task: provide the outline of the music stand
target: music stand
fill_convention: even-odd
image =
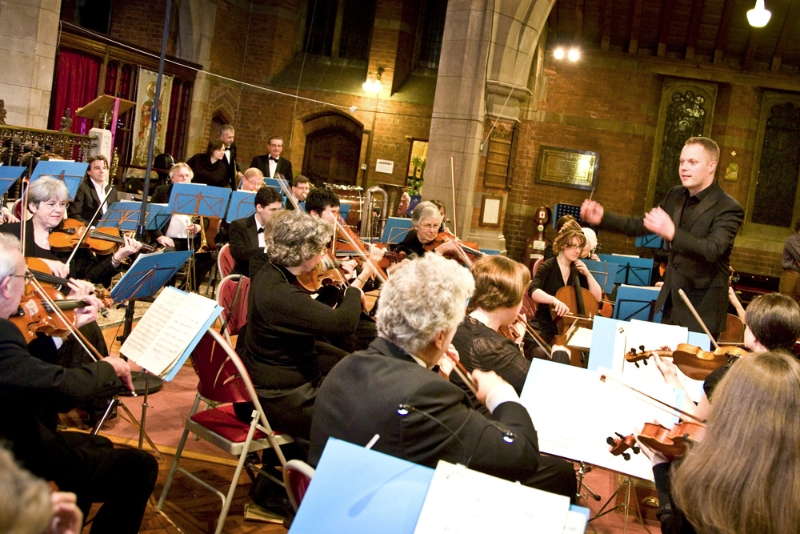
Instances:
[[[233,191],[230,196],[230,200],[225,220],[229,222],[251,216],[255,213],[255,192],[238,190],[240,191]]]
[[[31,183],[42,177],[47,176],[61,180],[66,185],[68,192],[68,200],[73,200],[90,164],[83,162],[79,162],[60,160],[50,160],[48,161],[41,161],[37,164],[32,173],[30,179]]]
[[[98,225],[106,227],[110,226],[115,227],[122,231],[136,231],[138,227],[140,211],[142,203],[137,201],[119,201],[112,204],[105,213]],[[164,226],[169,219],[170,215],[169,207],[164,204],[156,204],[148,203],[146,207],[146,216],[144,224],[145,230],[151,231],[156,230]]]
[[[151,254],[140,254],[129,269],[110,292],[112,299],[116,302],[128,301],[132,302],[136,299],[151,297],[169,281],[190,256],[190,251],[174,251]],[[150,380],[154,381],[153,387],[157,387],[156,392],[163,386],[163,380],[153,375],[144,369],[141,373],[144,383],[144,396],[139,424],[135,423],[139,430],[138,447],[142,448],[144,438],[154,450],[159,452],[155,445],[146,433],[145,427],[151,387]],[[93,433],[98,431],[115,403],[123,408],[135,422],[135,419],[127,408],[115,397],[98,423]],[[126,331],[122,336],[126,337],[130,332],[127,328],[128,322],[132,323],[133,306],[129,306],[126,312]],[[131,318],[127,317],[130,311]]]
[[[636,247],[660,249],[663,248],[663,239],[655,234],[647,234],[645,235],[639,236],[635,239],[634,243]]]
[[[388,217],[384,226],[381,238],[382,243],[395,244],[402,242],[412,227],[412,222],[410,218]]]
[[[8,191],[16,182],[21,177],[22,173],[26,170],[26,166],[0,166],[0,195],[5,195]]]
[[[651,322],[661,322],[662,313],[655,310],[655,304],[660,290],[655,288],[621,285],[617,291],[613,317],[616,319],[627,320],[636,319],[645,320]]]
[[[608,295],[612,293],[614,289],[616,281],[616,267],[609,262],[586,259],[582,260],[598,282],[605,294]]]
[[[615,279],[616,283],[642,286],[646,286],[650,285],[653,267],[653,258],[641,258],[637,256],[630,256],[607,254],[600,254],[601,260],[612,263],[617,265],[616,277]]]

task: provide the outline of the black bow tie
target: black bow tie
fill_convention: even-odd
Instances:
[[[278,159],[280,158],[276,158],[271,156],[270,155],[269,160],[273,161],[278,162]]]
[[[264,227],[262,227],[257,229],[257,234],[263,233],[264,231]]]

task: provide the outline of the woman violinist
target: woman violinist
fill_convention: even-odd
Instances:
[[[395,247],[395,252],[403,252],[407,255],[414,254],[418,256],[423,256],[439,236],[442,225],[443,217],[439,208],[432,201],[422,201],[414,209],[411,216],[413,228],[409,231],[404,240]],[[440,254],[459,254],[458,244],[452,240],[447,240],[436,246],[432,250]]]
[[[602,289],[584,263],[579,259],[586,244],[585,234],[580,230],[567,226],[554,239],[552,247],[556,256],[543,261],[536,272],[532,285],[532,298],[536,303],[546,305],[537,307],[537,311],[530,324],[538,331],[549,344],[557,332],[557,326],[551,314],[551,307],[556,317],[561,317],[570,312],[569,306],[554,296],[562,287],[574,285],[574,277],[577,276],[580,287],[588,290],[593,298],[599,302],[602,297]]]
[[[54,178],[42,177],[30,184],[28,194],[28,207],[32,217],[26,221],[25,248],[27,257],[35,257],[43,260],[55,276],[63,278],[72,277],[107,284],[120,267],[124,259],[138,251],[142,245],[129,238],[125,238],[125,245],[120,247],[115,253],[99,260],[87,250],[82,250],[77,253],[68,267],[64,261],[69,257],[71,250],[59,252],[52,249],[50,240],[52,232],[62,224],[68,203],[68,192],[64,183]],[[0,226],[0,231],[20,237],[21,223],[8,223]]]
[[[689,450],[684,458],[672,470],[672,497],[691,525],[685,523],[665,532],[691,532],[691,527],[700,534],[734,533],[739,534],[779,534],[797,532],[800,527],[800,418],[800,361],[783,352],[764,352],[742,359],[731,368],[715,391],[714,402],[703,440]]]
[[[371,275],[369,263],[345,291],[342,300],[335,309],[317,301],[298,284],[297,277],[314,269],[321,260],[324,249],[332,237],[330,225],[318,218],[297,210],[277,212],[268,222],[265,233],[268,261],[253,279],[249,303],[249,320],[244,332],[240,334],[237,348],[249,370],[264,407],[268,410],[275,429],[308,439],[314,400],[322,379],[331,367],[346,354],[322,339],[355,332],[362,308],[361,302],[362,288]],[[249,415],[247,408],[237,408],[237,413]]]
[[[800,337],[800,306],[794,299],[777,293],[758,296],[749,304],[746,311],[745,347],[754,353],[768,351],[790,354],[795,341]],[[716,387],[730,371],[738,366],[738,360],[733,360],[714,371],[705,380],[703,386],[704,393],[699,404],[694,406],[677,377],[676,366],[667,360],[656,358],[656,362],[665,379],[675,390],[676,395],[680,398],[681,408],[702,420],[706,419],[717,409]],[[659,515],[663,532],[691,532],[680,512],[675,509],[670,500],[670,465],[665,458],[653,456],[656,487],[659,492]],[[754,358],[749,355],[742,357],[742,361]],[[713,410],[710,400],[714,394]]]
[[[475,369],[494,371],[521,393],[530,365],[520,349],[524,331],[517,331],[515,327],[521,310],[523,297],[530,283],[530,273],[524,265],[504,256],[484,256],[473,264],[472,271],[475,281],[475,289],[468,306],[468,313],[458,328],[452,342],[458,351],[461,362],[470,373]],[[516,340],[500,335],[499,330],[511,327]],[[458,385],[467,390],[466,385],[457,381]],[[451,380],[456,382],[457,378],[451,373]]]

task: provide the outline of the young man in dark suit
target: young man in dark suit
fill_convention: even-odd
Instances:
[[[101,202],[109,190],[109,163],[104,155],[96,155],[88,159],[89,165],[86,178],[81,183],[75,197],[68,207],[68,216],[84,222],[90,222]],[[104,215],[110,205],[118,200],[117,190],[112,190],[95,223]]]
[[[264,228],[274,213],[282,208],[280,195],[272,187],[262,186],[255,195],[255,203],[256,211],[254,215],[235,220],[230,225],[229,233],[231,253],[236,261],[234,273],[252,276],[256,273],[253,268],[258,268],[265,263],[264,253],[265,241]]]
[[[147,501],[156,481],[158,466],[151,454],[135,449],[117,449],[105,438],[88,434],[57,431],[55,423],[56,413],[80,400],[117,393],[123,388],[132,389],[130,370],[128,363],[118,357],[106,357],[101,361],[70,368],[48,363],[54,358],[55,344],[36,344],[37,355],[31,354],[20,331],[8,318],[17,313],[25,285],[25,265],[17,238],[8,234],[0,234],[0,402],[6,407],[0,416],[0,440],[5,441],[21,465],[43,479],[53,481],[61,491],[75,492],[85,518],[92,502],[103,502],[92,523],[91,533],[111,532],[132,534],[138,532]],[[77,310],[77,326],[96,319],[98,309],[92,305]]]
[[[680,153],[679,176],[682,185],[672,188],[661,203],[645,214],[643,218],[621,216],[606,212],[601,204],[592,200],[585,200],[581,208],[581,218],[588,223],[629,235],[656,234],[664,240],[668,255],[668,264],[662,287],[656,302],[656,310],[663,310],[663,322],[684,326],[694,331],[703,331],[677,292],[682,288],[715,338],[725,328],[730,267],[730,259],[735,237],[743,221],[744,212],[740,204],[722,190],[714,180],[720,152],[716,141],[705,137],[690,137]]]
[[[440,459],[464,464],[476,470],[574,498],[576,490],[576,477],[571,463],[539,454],[537,435],[529,414],[512,386],[493,372],[475,370],[471,375],[477,389],[477,399],[486,406],[489,416],[476,410],[463,390],[432,369],[438,364],[442,371],[453,366],[447,352],[456,352],[450,344],[466,310],[466,304],[474,290],[472,275],[453,261],[436,254],[428,254],[397,266],[381,291],[377,315],[378,336],[368,348],[345,357],[328,373],[317,395],[312,422],[309,461],[316,466],[329,436],[364,445],[377,434],[376,450],[433,468]]]
[[[293,175],[291,162],[285,158],[281,157],[284,146],[284,142],[282,138],[278,136],[273,136],[268,141],[268,154],[259,155],[255,156],[251,162],[250,167],[254,167],[258,168],[263,172],[265,177],[275,178],[277,173],[288,181],[289,185],[293,183]]]

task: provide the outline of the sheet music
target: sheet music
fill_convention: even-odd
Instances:
[[[569,505],[569,498],[525,486],[440,460],[433,475],[414,533],[419,534],[484,534],[488,532],[529,532],[558,533],[564,531]]]
[[[203,326],[215,312],[217,306],[214,301],[194,293],[185,293],[173,287],[166,287],[152,304],[133,330],[120,349],[121,353],[152,373],[161,376],[165,375],[185,352]]]
[[[666,411],[614,382],[600,382],[599,372],[534,358],[520,398],[528,410],[537,430],[540,450],[546,453],[592,464],[647,480],[653,480],[651,465],[645,454],[631,454],[628,462],[621,456],[614,456],[609,453],[606,438],[618,432],[624,435],[639,432],[645,422],[655,421],[673,422],[677,419]]]
[[[567,346],[587,350],[592,346],[592,329],[582,327],[578,327],[567,342]]]

